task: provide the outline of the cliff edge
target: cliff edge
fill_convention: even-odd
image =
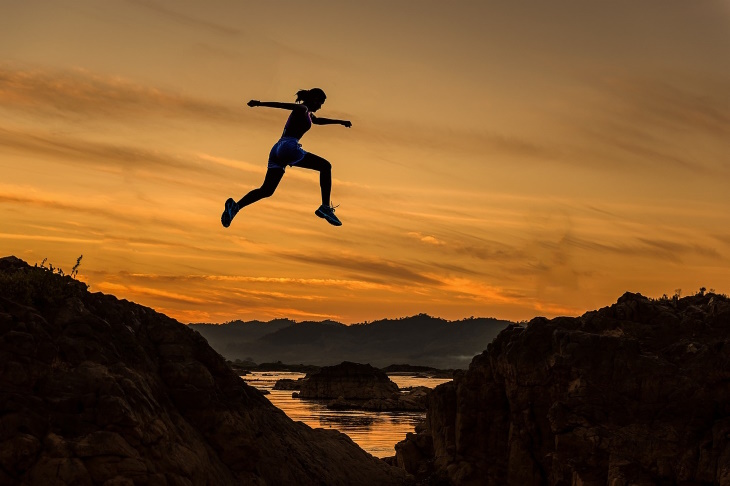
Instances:
[[[233,485],[407,484],[408,475],[359,449],[346,435],[293,422],[255,389],[245,384],[197,332],[174,320],[145,307],[99,293],[89,293],[83,283],[42,268],[31,267],[15,257],[0,258],[0,484]]]
[[[726,296],[703,294],[679,299],[652,300],[638,294],[626,293],[613,305],[576,318],[534,319],[525,326],[512,326],[502,332],[453,382],[441,385],[430,394],[426,424],[396,446],[396,462],[428,484],[519,485],[730,485],[730,302]]]

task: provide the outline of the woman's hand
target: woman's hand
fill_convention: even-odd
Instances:
[[[246,104],[250,107],[253,107],[260,106],[260,101],[256,100],[251,100]]]
[[[352,125],[353,124],[349,121],[344,121],[343,120],[342,125],[348,128],[350,128]]]

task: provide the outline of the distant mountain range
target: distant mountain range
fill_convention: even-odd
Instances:
[[[455,321],[450,321],[422,314],[410,317],[375,321],[370,323],[347,325],[332,321],[306,321],[298,323],[287,319],[279,319],[266,322],[256,321],[235,321],[224,324],[188,324],[207,339],[210,345],[229,360],[249,360],[257,363],[281,361],[285,363],[328,366],[347,361],[370,364],[379,368],[393,364],[406,364],[428,366],[443,369],[466,369],[474,356],[480,353],[511,322],[492,318],[471,318]]]

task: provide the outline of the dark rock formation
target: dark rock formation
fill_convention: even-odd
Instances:
[[[627,293],[614,305],[577,318],[533,319],[526,327],[512,326],[501,333],[489,347],[472,361],[468,371],[436,389],[429,396],[426,427],[397,445],[396,463],[407,470],[430,481],[469,485],[730,485],[730,300],[710,293],[681,299],[650,300],[640,295]]]
[[[276,384],[285,387],[292,387],[291,389],[300,390],[299,394],[293,394],[293,398],[316,399],[335,399],[328,403],[327,408],[343,410],[354,409],[380,411],[426,411],[426,397],[431,390],[426,387],[416,387],[406,392],[401,392],[396,384],[390,380],[386,374],[368,364],[360,364],[348,362],[344,362],[339,365],[323,368],[293,383],[280,380]]]
[[[427,387],[413,387],[411,390],[397,394],[389,398],[378,398],[366,400],[348,400],[341,397],[328,403],[326,408],[338,410],[350,410],[354,409],[376,411],[416,411],[425,412],[427,405],[427,396],[433,390]]]
[[[392,398],[399,394],[398,386],[388,378],[386,374],[368,364],[351,363],[346,361],[336,366],[323,367],[316,372],[307,375],[303,381],[299,396],[300,398],[323,399],[332,399],[341,397],[346,400],[362,400]]]
[[[234,373],[199,334],[176,321],[147,308],[103,294],[90,294],[82,283],[41,268],[31,268],[17,258],[0,258],[0,484],[61,485],[65,484],[210,485],[404,484],[408,475],[365,453],[343,434],[331,430],[313,429],[293,421]]]
[[[415,428],[415,433],[408,433],[405,440],[396,445],[396,456],[392,457],[384,458],[388,463],[405,469],[412,472],[413,475],[421,479],[428,478],[418,484],[449,484],[445,474],[434,474],[433,459],[434,454],[432,437],[428,430],[425,421],[418,424]],[[441,475],[441,481],[438,480]]]
[[[306,378],[300,378],[295,380],[293,379],[284,379],[280,379],[276,381],[273,387],[274,390],[284,390],[297,391],[301,389],[302,383]]]

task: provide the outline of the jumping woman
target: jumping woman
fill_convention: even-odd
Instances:
[[[326,160],[316,155],[303,150],[299,141],[313,124],[319,125],[339,124],[349,128],[353,124],[349,121],[316,117],[313,113],[321,107],[326,98],[324,91],[318,88],[297,91],[296,103],[266,102],[252,100],[247,103],[251,108],[258,106],[291,110],[281,138],[272,148],[268,160],[268,167],[263,184],[258,188],[252,190],[237,202],[230,197],[225,203],[225,209],[221,217],[221,221],[224,227],[228,227],[239,210],[261,199],[272,196],[284,174],[287,165],[319,171],[322,202],[321,206],[315,211],[316,215],[327,220],[331,225],[339,226],[343,223],[336,217],[330,201],[331,183],[331,164]]]

